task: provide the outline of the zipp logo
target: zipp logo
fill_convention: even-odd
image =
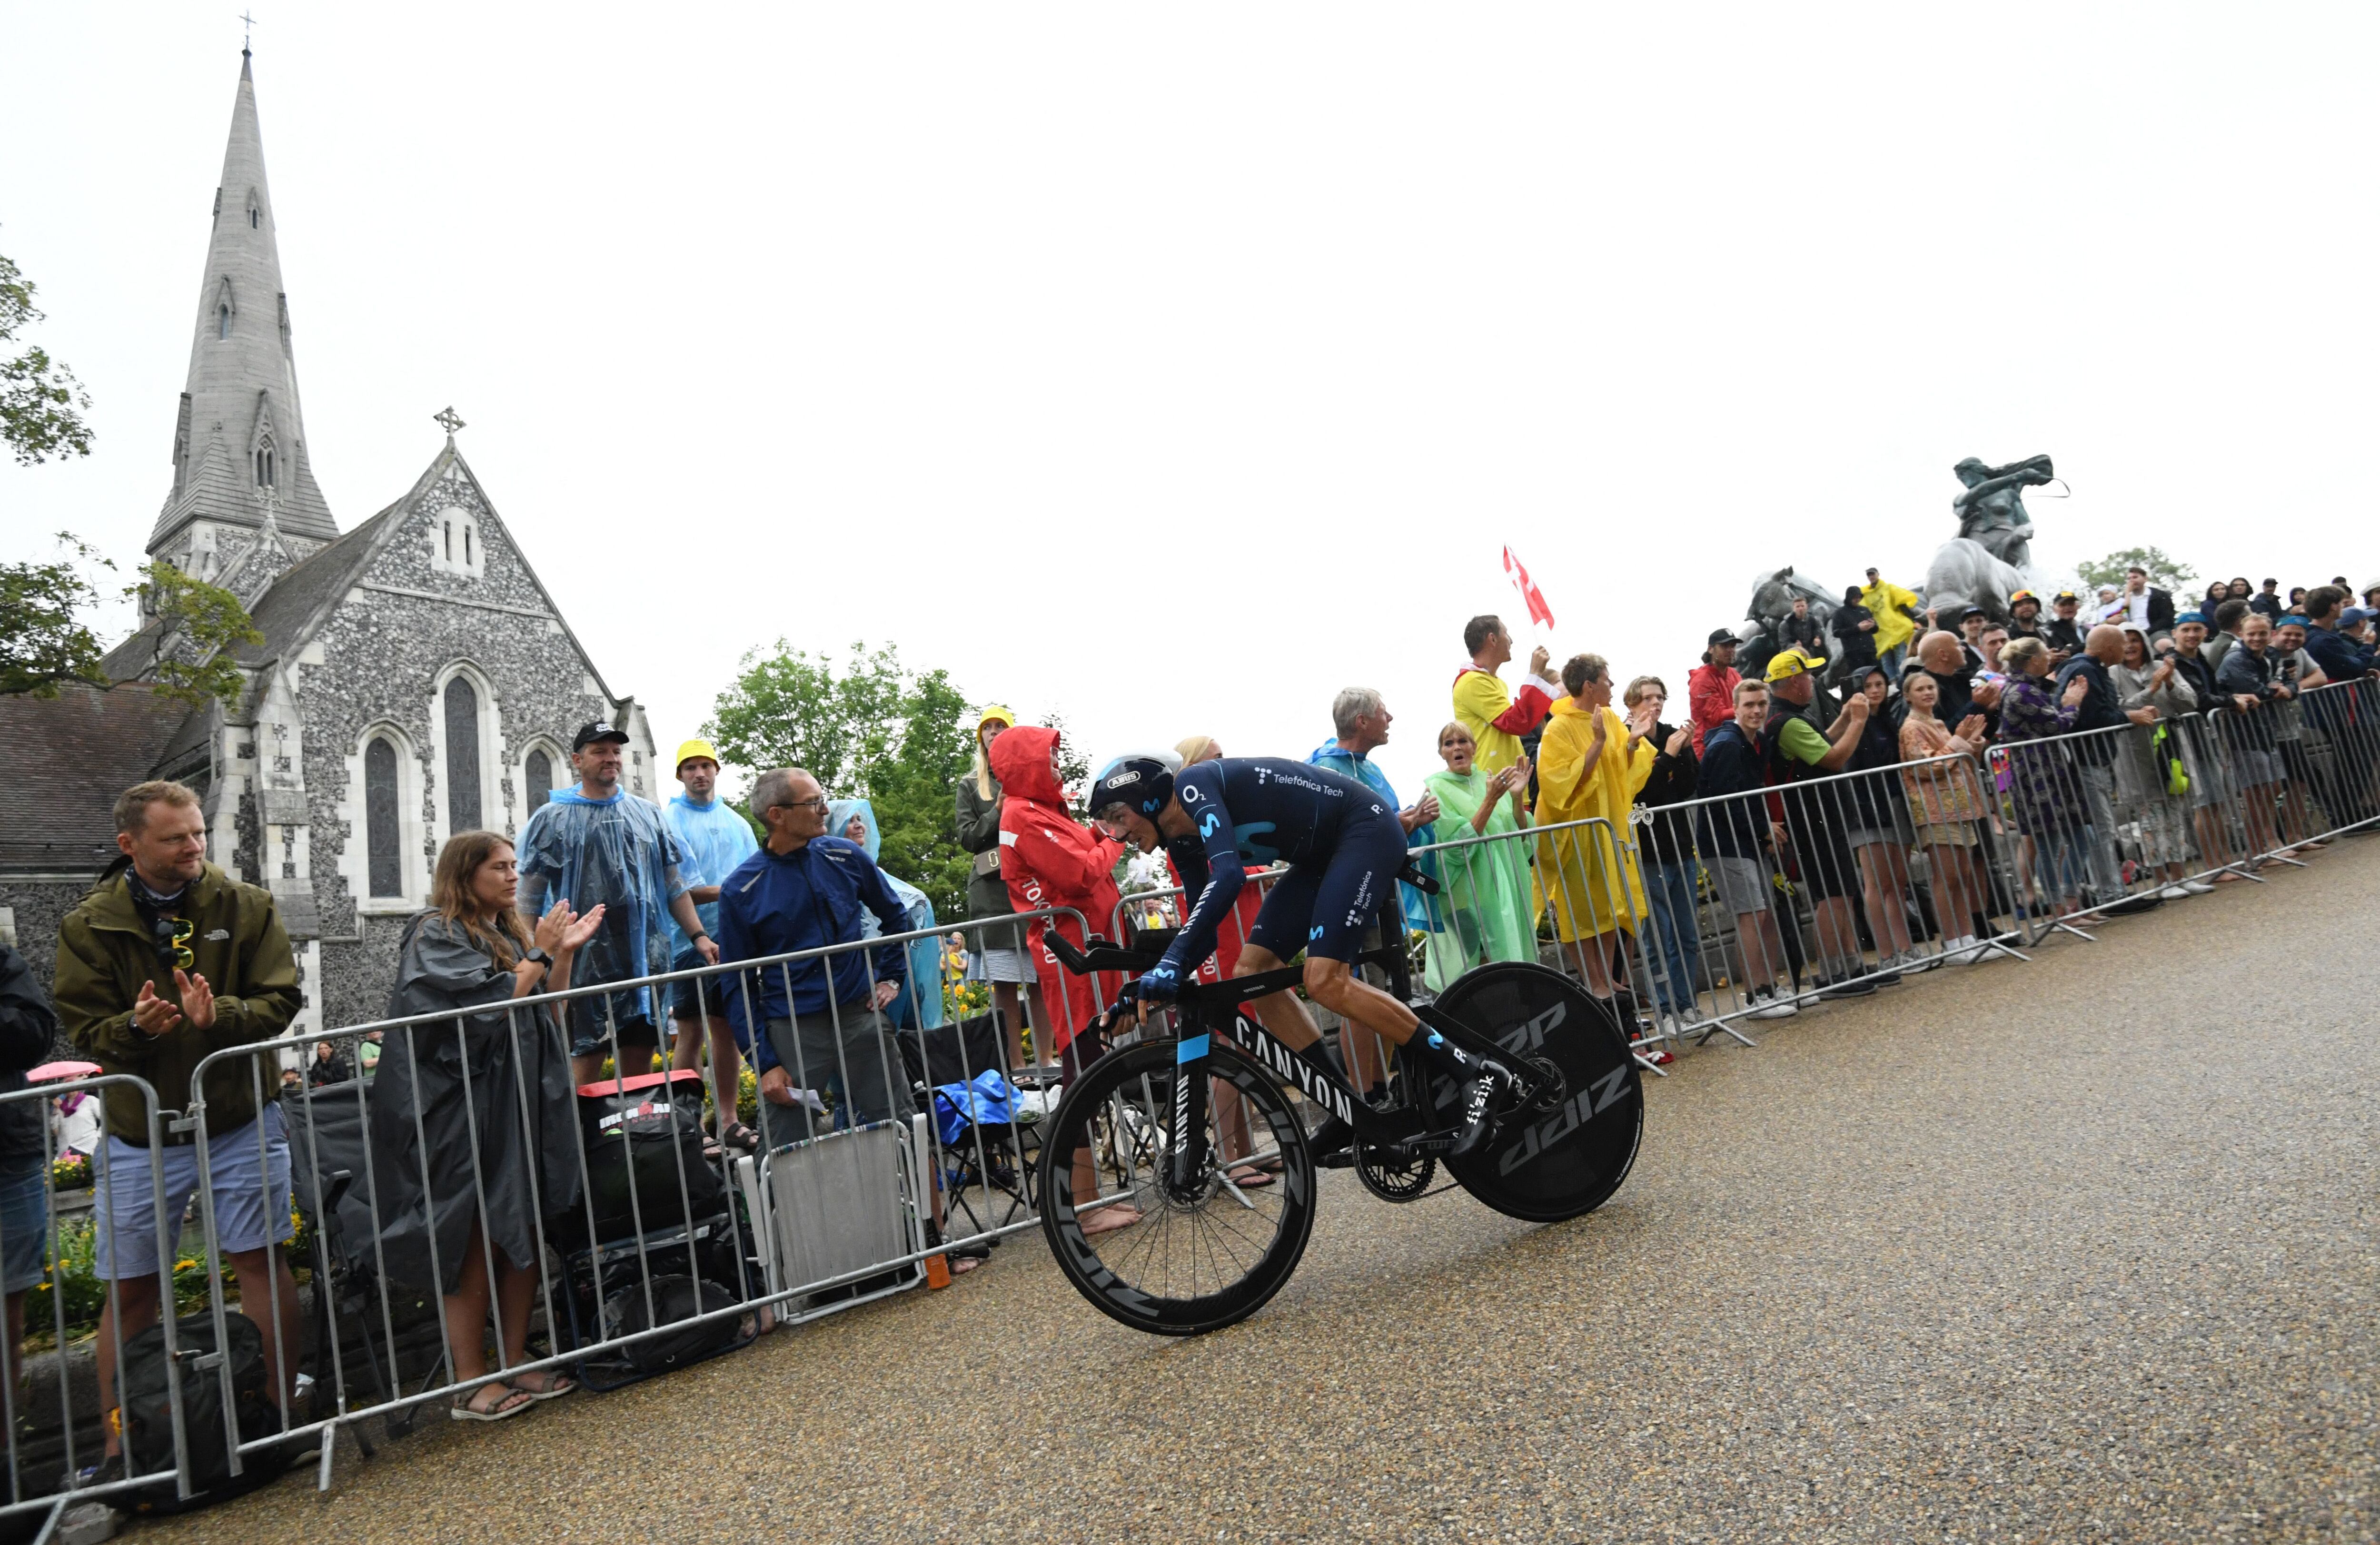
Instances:
[[[1498,1167],[1500,1174],[1510,1174],[1611,1106],[1625,1092],[1631,1064],[1621,1063],[1589,1087],[1582,1089],[1559,1109],[1524,1132],[1521,1140],[1505,1149]]]

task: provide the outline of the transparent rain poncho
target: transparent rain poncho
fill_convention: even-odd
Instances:
[[[571,985],[624,980],[670,968],[669,904],[686,889],[676,871],[683,852],[660,807],[623,792],[607,800],[589,800],[574,788],[555,791],[527,824],[517,846],[521,910],[533,918],[562,898],[582,916],[599,904],[607,907],[601,928],[577,955]],[[650,988],[587,999],[576,1014],[601,1027],[608,1012],[613,1020],[641,1018],[660,1022]]]
[[[827,833],[859,843],[871,862],[877,862],[891,890],[907,912],[910,929],[931,929],[938,926],[934,909],[925,893],[880,868],[880,832],[870,800],[844,798],[830,803]],[[910,974],[910,985],[890,1011],[897,1026],[906,1028],[912,1017],[925,1028],[938,1028],[944,1019],[940,991],[941,948],[939,937],[911,941],[905,950]],[[873,913],[862,912],[863,938],[880,937],[882,931]],[[849,828],[856,818],[864,833],[855,837]]]

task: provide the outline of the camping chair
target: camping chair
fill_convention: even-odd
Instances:
[[[1038,1126],[1017,1109],[1014,1086],[1009,1087],[1008,1121],[978,1119],[1002,1105],[996,1092],[975,1082],[990,1072],[1007,1078],[1003,1052],[1005,1033],[996,1011],[928,1029],[897,1032],[896,1037],[918,1110],[941,1137],[941,1184],[947,1201],[965,1215],[976,1234],[1004,1227],[1033,1210],[1034,1162],[1038,1150]],[[990,1211],[994,1194],[1009,1198],[997,1223],[988,1224],[966,1194],[980,1186]],[[942,1093],[953,1086],[969,1086],[972,1094]]]

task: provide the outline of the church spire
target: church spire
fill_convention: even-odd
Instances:
[[[179,558],[184,552],[220,554],[224,571],[239,566],[248,534],[273,525],[298,557],[339,534],[310,469],[299,402],[288,310],[278,262],[273,209],[267,183],[249,55],[245,45],[222,176],[216,193],[186,388],[182,395],[173,449],[174,481],[148,547],[153,557]],[[222,572],[198,576],[222,582]]]

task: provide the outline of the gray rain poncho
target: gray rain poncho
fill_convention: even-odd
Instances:
[[[582,916],[600,904],[607,909],[599,931],[578,952],[573,980],[577,986],[622,980],[667,971],[670,964],[669,905],[686,889],[677,873],[684,849],[659,806],[622,792],[603,801],[589,799],[575,788],[555,791],[524,828],[517,848],[521,909],[533,918],[560,897]],[[581,1040],[617,1021],[642,1019],[659,1023],[650,989],[573,999],[572,1017],[581,1028]]]
[[[568,1057],[551,1009],[509,1009],[516,979],[460,928],[434,913],[422,913],[407,925],[386,1016],[392,1018],[481,1006],[478,1012],[388,1030],[369,1094],[372,1189],[388,1273],[397,1281],[451,1295],[456,1290],[472,1220],[485,1196],[489,1240],[516,1267],[539,1262],[537,1221],[553,1218],[577,1202],[581,1172]],[[425,1178],[434,1203],[434,1271],[431,1227],[424,1214]]]

